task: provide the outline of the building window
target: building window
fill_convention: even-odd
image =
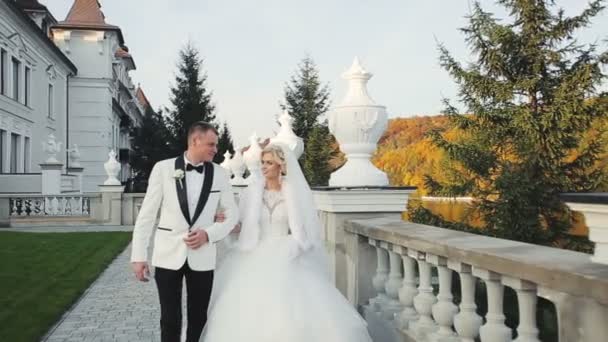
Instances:
[[[17,165],[19,150],[18,141],[19,143],[19,136],[16,134],[12,133],[11,136],[11,144],[10,165],[10,173],[17,173]]]
[[[31,70],[29,67],[25,67],[24,80],[24,91],[25,99],[24,103],[26,106],[30,106],[30,97],[31,77]]]
[[[20,64],[21,64],[17,59],[13,58],[12,60],[13,74],[13,99],[17,101],[19,101],[19,89],[20,85],[19,81],[20,71]]]
[[[5,157],[6,136],[6,131],[2,130],[0,130],[0,173],[4,173]]]
[[[0,94],[5,95],[6,95],[6,83],[7,63],[7,52],[4,50],[0,49]]]
[[[24,140],[24,173],[29,173],[30,169],[30,139],[29,137],[25,137]]]
[[[48,87],[48,118],[54,118],[54,88],[52,84],[49,84]]]

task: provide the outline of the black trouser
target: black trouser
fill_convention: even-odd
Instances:
[[[186,277],[187,299],[187,325],[186,342],[199,342],[199,339],[207,320],[207,310],[210,298],[213,280],[213,271],[192,271],[187,262],[178,270],[174,270],[159,268],[155,268],[155,278],[159,294],[161,310],[161,342],[179,342],[181,334],[182,320],[181,303],[183,278]]]

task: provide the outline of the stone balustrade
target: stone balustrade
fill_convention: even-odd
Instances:
[[[375,340],[392,341],[513,341],[540,341],[537,311],[540,297],[554,305],[556,317],[557,334],[558,341],[603,341],[608,334],[608,266],[592,262],[587,254],[443,229],[384,217],[380,218],[346,221],[345,226],[345,239],[347,262],[345,269],[348,285],[347,295],[350,301],[362,310]],[[505,324],[505,308],[515,306],[520,322],[512,329]],[[485,291],[484,307],[488,310],[479,315],[480,289]],[[516,294],[510,297],[505,295],[506,286]],[[456,294],[454,289],[459,289],[458,302],[454,300]]]
[[[9,215],[12,217],[89,217],[91,213],[91,200],[89,195],[40,195],[30,196],[16,195],[9,198]]]

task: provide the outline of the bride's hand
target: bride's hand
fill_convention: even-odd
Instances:
[[[233,229],[232,228],[231,234],[236,234],[241,232],[241,223],[237,223]]]

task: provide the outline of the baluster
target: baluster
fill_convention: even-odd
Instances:
[[[473,270],[473,274],[477,277],[483,279],[486,285],[488,307],[488,311],[486,315],[486,322],[480,329],[480,333],[481,341],[504,342],[511,341],[511,329],[504,324],[505,318],[503,311],[504,291],[504,287],[501,281],[501,275],[491,271],[474,267]]]
[[[503,277],[503,284],[512,288],[516,291],[517,295],[519,314],[519,324],[517,328],[518,337],[513,341],[520,342],[539,342],[538,335],[539,331],[537,327],[536,317],[537,293],[537,288],[535,284],[521,279],[507,277]]]
[[[83,211],[83,204],[84,200],[82,196],[79,196],[75,198],[77,211],[77,215],[82,216],[84,212]]]
[[[18,199],[12,198],[10,200],[11,204],[12,203],[11,207],[11,211],[10,215],[13,216],[18,216],[19,214],[17,204]]]
[[[416,279],[415,260],[408,256],[408,249],[402,246],[394,245],[393,249],[401,258],[403,269],[403,279],[401,288],[399,290],[399,299],[402,306],[402,311],[397,315],[396,319],[398,320],[397,325],[400,330],[407,330],[411,321],[418,319],[418,315],[413,306],[413,300],[418,292],[416,288]]]
[[[384,313],[384,319],[393,320],[396,314],[402,311],[402,306],[399,300],[399,288],[401,287],[403,278],[402,276],[401,263],[400,257],[393,251],[391,246],[386,242],[381,242],[379,246],[388,252],[389,260],[389,272],[388,279],[385,284],[385,288],[388,298]]]
[[[89,210],[90,198],[88,198],[82,197],[82,201],[83,205],[82,209],[83,215],[88,216],[89,216]]]
[[[377,258],[377,264],[376,273],[373,278],[373,286],[377,293],[377,296],[371,299],[370,300],[370,304],[373,310],[378,312],[382,310],[383,306],[388,302],[388,298],[385,292],[385,284],[388,279],[388,256],[387,252],[380,247],[378,241],[369,238],[369,244],[376,248]]]
[[[33,201],[33,207],[31,215],[35,216],[39,216],[43,215],[42,210],[43,212],[43,207],[42,203],[43,203],[41,198],[35,198]]]
[[[429,337],[429,341],[440,341],[444,342],[453,341],[459,341],[452,327],[454,317],[458,312],[458,307],[453,303],[452,286],[452,271],[447,266],[447,258],[435,255],[427,254],[427,261],[436,266],[438,270],[439,284],[439,292],[437,296],[437,303],[432,308],[433,317],[439,326],[439,330],[431,335]]]
[[[52,196],[51,203],[51,215],[53,216],[57,216],[59,212],[59,201],[57,197],[56,196]]]
[[[411,329],[418,340],[426,339],[426,336],[438,329],[437,325],[432,318],[432,306],[438,301],[433,293],[433,289],[431,283],[431,265],[425,259],[426,257],[424,253],[408,249],[409,256],[417,260],[419,273],[419,282],[418,293],[414,298],[414,307],[419,315],[419,319],[410,323]]]
[[[455,261],[448,261],[448,267],[459,273],[461,288],[461,294],[460,311],[454,318],[454,327],[463,342],[474,342],[474,340],[479,334],[479,330],[483,322],[482,318],[476,313],[477,305],[476,307],[475,300],[476,280],[472,273],[472,268],[470,265]]]

